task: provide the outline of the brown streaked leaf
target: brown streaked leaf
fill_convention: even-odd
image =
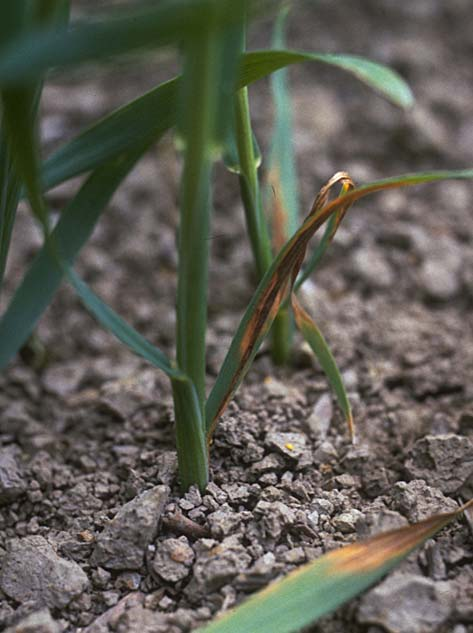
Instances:
[[[345,192],[343,190],[352,183],[351,178],[344,172],[335,175],[319,193],[309,214],[299,229],[280,251],[261,281],[242,319],[206,404],[206,425],[208,441],[210,439],[218,418],[224,410],[243,378],[261,343],[274,315],[292,287],[302,264],[309,241],[320,226],[334,214],[343,214],[357,200],[369,194],[385,190],[451,179],[473,179],[473,168],[464,170],[427,172],[407,175],[379,180]],[[331,187],[338,183],[342,184],[342,195],[329,202],[328,197]],[[290,285],[285,284],[290,278]]]
[[[249,367],[255,354],[272,323],[282,303],[289,295],[304,260],[307,246],[312,236],[322,223],[315,222],[327,203],[332,188],[340,183],[344,186],[353,186],[353,182],[347,172],[339,172],[333,176],[319,192],[303,225],[281,251],[262,280],[241,322],[212,391],[209,396],[206,407],[206,421],[209,441],[217,421],[225,409]],[[343,199],[333,211],[343,215],[349,206]]]
[[[300,630],[327,614],[363,591],[380,579],[410,553],[472,505],[472,500],[454,512],[436,515],[416,524],[380,534],[362,542],[352,544],[331,552],[291,573],[282,580],[274,582],[239,606],[203,628],[198,629],[198,633],[238,633],[249,631],[253,633],[292,633]]]

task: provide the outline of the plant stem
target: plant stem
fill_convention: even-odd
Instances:
[[[207,449],[204,439],[205,375],[205,355],[206,347],[209,224],[211,209],[211,179],[213,156],[215,151],[219,90],[219,66],[221,47],[221,39],[210,15],[208,28],[197,36],[188,38],[185,43],[185,54],[181,96],[180,131],[184,144],[184,164],[181,182],[179,239],[178,244],[179,255],[176,318],[176,356],[178,368],[188,377],[190,386],[195,394],[195,401],[190,407],[188,396],[183,401],[182,388],[173,384],[178,459],[182,490],[195,483],[203,490],[208,480]]]
[[[240,174],[239,178],[242,200],[244,205],[247,227],[258,276],[260,280],[272,262],[272,256],[268,228],[263,212],[261,195],[258,177],[258,160],[255,154],[251,126],[248,98],[248,91],[246,87],[239,90],[235,97],[235,123],[236,139],[240,168]]]

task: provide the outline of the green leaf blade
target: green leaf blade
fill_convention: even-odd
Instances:
[[[414,101],[412,93],[406,82],[394,71],[383,65],[361,57],[350,55],[343,55],[323,54],[289,50],[272,50],[270,51],[255,51],[247,55],[241,74],[240,80],[242,84],[246,85],[288,65],[308,61],[316,61],[343,69],[356,77],[396,105],[405,108],[411,107]]]
[[[206,626],[198,629],[198,633],[240,633],[245,630],[254,633],[294,633],[301,630],[363,591],[386,574],[417,547],[466,510],[465,506],[456,512],[435,516],[421,522],[373,537],[363,542],[352,544],[331,552],[291,573],[250,598],[237,608]]]
[[[343,412],[348,425],[351,438],[354,439],[354,426],[351,408],[341,374],[339,370],[335,359],[326,341],[318,327],[299,303],[294,294],[292,295],[292,304],[295,316],[297,326],[306,341],[310,346],[321,366],[331,386],[337,397],[339,405]]]
[[[143,146],[130,155],[118,158],[94,172],[62,213],[61,217],[52,234],[55,244],[64,261],[70,265],[89,238],[103,210],[118,186],[147,148]],[[47,246],[43,247],[33,261],[0,321],[0,369],[5,367],[31,333],[42,314],[51,301],[62,280],[63,273]]]

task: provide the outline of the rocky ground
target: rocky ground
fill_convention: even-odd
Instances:
[[[37,331],[47,350],[48,364],[39,371],[25,358],[16,360],[0,378],[0,629],[13,633],[165,633],[187,632],[293,568],[353,540],[453,509],[473,493],[473,328],[472,183],[454,182],[378,196],[352,209],[316,278],[300,294],[332,346],[353,402],[360,442],[350,445],[344,424],[321,373],[303,344],[296,343],[293,368],[275,370],[265,349],[219,425],[212,450],[212,482],[203,495],[193,488],[182,498],[177,488],[170,389],[166,379],[122,348],[82,310],[69,288],[62,288]],[[387,0],[301,4],[291,22],[290,41],[295,48],[364,54],[394,66],[409,80],[418,101],[411,113],[400,112],[351,78],[319,66],[304,65],[291,71],[296,117],[296,139],[302,208],[308,209],[316,191],[336,170],[348,170],[357,182],[408,171],[471,166],[473,81],[471,30],[472,9],[469,0],[394,2]],[[174,244],[178,165],[170,139],[137,166],[117,195],[78,264],[81,272],[103,298],[163,349],[172,353],[176,259]],[[467,520],[459,520],[411,557],[377,587],[311,629],[312,633],[473,633],[473,535]],[[254,283],[235,179],[218,167],[212,252],[208,376],[211,385]],[[169,75],[169,59],[155,67],[128,65],[51,81],[44,91],[43,139],[49,149],[97,117]],[[40,241],[25,209],[21,209],[8,274],[7,298]],[[264,149],[270,128],[268,84],[262,82],[251,93],[256,129]],[[58,211],[78,185],[73,181],[51,193],[50,202]],[[258,47],[267,43],[268,24],[261,24],[253,37]]]

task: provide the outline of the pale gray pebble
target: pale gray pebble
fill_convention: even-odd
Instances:
[[[448,582],[436,582],[419,575],[397,573],[389,577],[362,598],[358,612],[358,622],[365,624],[379,624],[389,633],[434,633],[450,616],[454,608],[454,595]]]
[[[105,605],[109,607],[111,607],[117,604],[120,598],[120,593],[116,591],[111,590],[107,590],[107,591],[102,592],[102,599]]]
[[[323,441],[318,448],[314,451],[314,459],[316,463],[327,463],[337,459],[338,455],[337,451],[331,442],[327,441]]]
[[[195,557],[194,551],[190,546],[187,537],[183,536],[179,538],[170,538],[158,543],[155,556],[152,563],[152,570],[157,576],[166,582],[176,583],[182,580],[188,576]]]
[[[27,489],[27,484],[21,467],[18,460],[17,452],[13,446],[8,446],[0,449],[0,505],[8,503],[20,497]]]
[[[271,431],[267,433],[265,440],[265,445],[271,449],[275,450],[286,457],[297,460],[302,456],[305,451],[307,440],[306,436],[300,433],[288,432],[281,432]]]
[[[384,506],[376,507],[378,505],[375,501],[372,508],[365,510],[364,515],[357,523],[356,528],[357,533],[361,538],[365,538],[371,536],[408,525],[408,521],[403,515],[398,512],[388,509]]]
[[[411,479],[423,479],[431,486],[439,488],[442,492],[447,494],[456,492],[473,472],[473,437],[465,437],[450,433],[443,435],[428,435],[418,440],[414,445],[405,464],[406,470]]]
[[[157,486],[144,492],[127,503],[119,510],[114,518],[97,537],[97,542],[91,558],[92,564],[102,566],[108,569],[139,569],[143,563],[144,554],[147,546],[157,535],[159,522],[169,496],[169,488],[165,486]]]
[[[270,453],[261,460],[252,464],[250,468],[250,472],[257,474],[262,474],[274,471],[278,472],[283,470],[285,468],[285,464],[284,460],[282,456],[274,453]]]
[[[435,301],[444,302],[452,299],[460,292],[461,286],[461,280],[462,258],[457,241],[447,236],[443,236],[439,239],[435,240],[429,254],[423,262],[419,272],[419,282],[427,297]]]
[[[69,604],[74,597],[80,595],[88,585],[88,577],[77,563],[59,557],[48,542],[42,536],[28,536],[24,538],[11,541],[4,559],[0,577],[0,588],[11,598],[19,602],[31,601],[35,604],[47,606],[51,608],[62,608]]]
[[[425,481],[416,479],[409,482],[397,482],[393,487],[391,491],[391,496],[393,507],[403,513],[410,522],[417,522],[427,518],[432,515],[443,512],[453,512],[458,509],[458,505],[455,500],[445,496],[440,490],[427,485]]]
[[[224,539],[220,544],[213,539],[200,539],[194,546],[196,557],[193,570],[193,576],[185,590],[185,594],[191,602],[201,599],[205,594],[219,589],[233,580],[239,574],[248,569],[252,561],[246,547],[241,544],[237,536],[233,535]]]
[[[219,509],[208,515],[207,520],[212,536],[216,538],[220,538],[228,536],[233,533],[238,531],[243,522],[251,518],[251,513],[247,511],[236,512],[226,503],[221,505]]]
[[[274,539],[278,539],[286,528],[296,524],[297,520],[296,512],[287,505],[280,501],[273,501],[259,500],[254,509],[254,513],[255,517],[260,518],[264,533],[268,536]]]
[[[142,576],[136,572],[121,572],[117,577],[115,581],[115,585],[116,589],[120,590],[135,591],[140,587]]]
[[[332,399],[330,395],[326,393],[319,398],[315,404],[311,413],[307,419],[306,424],[311,432],[313,433],[316,438],[325,439],[329,430],[333,414],[333,408]]]
[[[157,611],[148,609],[141,605],[137,605],[126,610],[119,620],[114,630],[118,633],[180,633],[181,629],[174,626],[170,626],[167,614]]]
[[[357,528],[357,524],[363,517],[363,513],[356,509],[350,509],[334,518],[333,524],[336,529],[344,534],[355,532]]]
[[[23,618],[16,624],[6,629],[4,633],[60,633],[64,630],[61,624],[53,619],[48,609],[41,609]]]
[[[233,583],[238,590],[253,591],[265,586],[281,568],[280,564],[276,562],[276,557],[272,552],[268,552],[262,556],[246,571],[238,575]]]
[[[382,250],[372,245],[367,245],[357,249],[351,256],[351,265],[352,263],[351,275],[356,279],[361,279],[369,288],[380,289],[388,288],[394,283],[395,279],[394,271],[386,259]]]

